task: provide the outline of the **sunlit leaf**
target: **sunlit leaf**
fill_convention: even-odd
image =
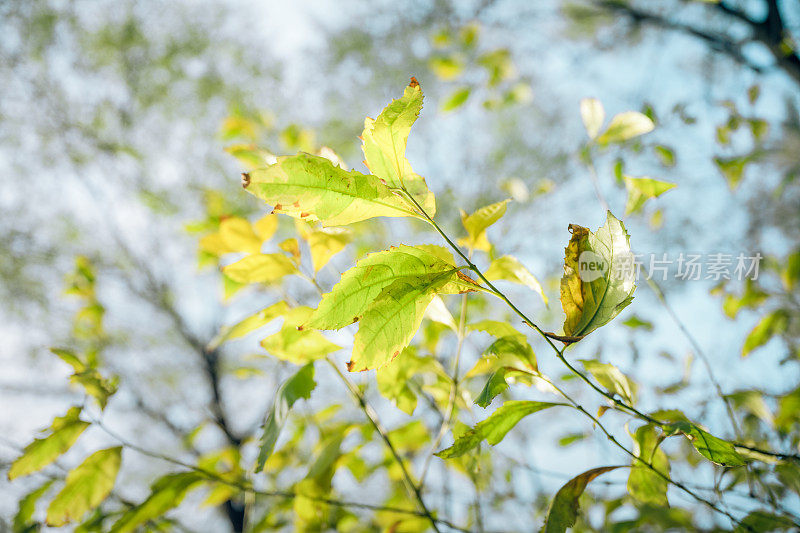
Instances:
[[[363,315],[385,288],[399,281],[412,281],[428,275],[454,271],[455,266],[442,258],[440,247],[408,246],[402,245],[388,250],[370,254],[357,262],[355,266],[344,273],[341,279],[330,292],[325,294],[307,326],[317,329],[339,329],[355,322]],[[465,284],[456,290],[451,290],[458,287],[445,287],[448,291],[459,292],[470,288],[464,277],[459,277],[456,282]]]
[[[369,306],[360,319],[359,329],[355,336],[352,356],[347,369],[354,372],[382,367],[398,355],[409,343],[419,328],[427,308],[436,293],[446,293],[461,292],[464,275],[457,269],[450,267],[445,270],[416,277],[407,276],[388,285]]]
[[[664,430],[669,435],[680,433],[684,435],[698,452],[707,459],[722,466],[732,467],[746,465],[745,461],[736,451],[733,444],[718,438],[705,431],[694,424],[684,421],[679,421],[665,425]]]
[[[643,463],[647,463],[660,472],[668,477],[670,468],[666,454],[660,448],[661,439],[652,424],[637,428],[634,438],[634,453],[640,457],[641,461],[637,460],[633,461],[627,484],[628,493],[637,500],[643,503],[663,507],[668,506],[667,493],[669,482]]]
[[[77,467],[68,473],[64,486],[49,505],[47,512],[47,525],[58,527],[70,522],[80,521],[86,513],[97,507],[110,493],[114,486],[121,462],[122,446],[97,451],[88,457]]]
[[[514,257],[509,255],[505,255],[493,260],[484,274],[489,281],[504,280],[524,285],[538,293],[547,306],[548,300],[539,281]]]
[[[246,219],[239,217],[230,217],[220,221],[219,233],[223,242],[228,249],[235,252],[249,253],[254,254],[260,252],[262,241],[256,234],[252,226]]]
[[[631,404],[635,403],[636,389],[636,385],[631,379],[626,376],[614,365],[592,360],[581,360],[584,366],[605,389],[621,397],[626,403]]]
[[[454,55],[441,56],[432,56],[428,62],[429,67],[438,78],[445,80],[452,80],[460,76],[464,69],[464,64],[462,59]]]
[[[508,389],[508,385],[506,381],[506,374],[509,370],[508,368],[504,367],[499,369],[492,374],[474,403],[484,408],[488,407],[496,396]]]
[[[580,112],[583,123],[590,140],[596,138],[605,119],[605,112],[600,101],[594,98],[585,98],[580,101]]]
[[[561,281],[561,303],[565,313],[564,334],[571,337],[583,337],[611,320],[632,301],[635,288],[635,273],[628,235],[622,222],[608,212],[606,224],[594,233],[583,227],[573,224],[569,226],[572,236],[565,252],[564,276]]]
[[[394,194],[380,178],[342,169],[333,165],[328,159],[303,153],[293,156],[281,157],[276,164],[266,168],[252,171],[243,175],[243,183],[246,190],[274,207],[273,213],[281,213],[310,222],[319,220],[325,226],[340,226],[380,216],[395,217],[417,216],[407,202]]]
[[[49,480],[20,499],[17,512],[14,516],[11,530],[15,533],[24,533],[33,532],[38,530],[38,526],[33,520],[33,516],[36,509],[36,504],[41,497],[47,492],[55,480]]]
[[[468,234],[466,238],[459,239],[458,244],[477,250],[489,251],[491,247],[486,236],[486,232],[487,228],[499,220],[506,212],[507,204],[511,200],[507,199],[499,202],[479,208],[473,213],[468,215],[462,210],[461,215],[462,223]]]
[[[252,226],[255,233],[261,241],[266,241],[272,238],[278,229],[278,216],[269,214],[256,221]]]
[[[675,184],[646,177],[637,178],[625,175],[624,180],[628,195],[625,212],[626,215],[633,214],[641,210],[647,200],[658,197],[664,193],[676,187]]]
[[[243,337],[286,313],[288,306],[285,301],[279,301],[256,313],[243,319],[232,326],[224,327],[219,337],[222,340],[231,340]]]
[[[597,142],[602,145],[623,142],[632,138],[648,133],[654,129],[654,124],[652,120],[645,115],[638,112],[631,111],[618,114],[613,117],[605,131],[597,138]]]
[[[303,367],[295,374],[284,382],[279,389],[265,422],[263,433],[259,443],[259,454],[257,459],[255,471],[259,472],[263,470],[267,459],[271,454],[277,441],[280,431],[284,424],[293,405],[300,399],[308,399],[316,386],[313,364],[310,363]]]
[[[365,162],[371,173],[381,179],[390,187],[400,187],[406,189],[426,211],[429,216],[433,216],[436,210],[435,200],[424,179],[415,173],[405,155],[407,142],[410,131],[422,108],[423,98],[421,89],[415,78],[405,89],[402,97],[394,100],[373,120],[366,117],[362,137],[362,147],[365,157]]]
[[[746,338],[742,350],[742,358],[748,355],[754,350],[764,345],[772,338],[785,332],[788,327],[789,321],[789,315],[786,310],[780,309],[770,313],[760,320],[758,324],[751,331]]]
[[[310,249],[313,267],[316,273],[322,269],[331,259],[335,255],[344,249],[351,239],[351,235],[344,228],[324,228],[326,229],[311,231],[306,238]]]
[[[570,480],[556,494],[548,511],[544,528],[542,529],[542,533],[563,533],[575,524],[579,510],[579,499],[589,482],[601,475],[621,466],[610,466],[591,469]]]
[[[643,329],[647,331],[653,331],[654,327],[652,322],[645,320],[636,315],[631,315],[629,318],[622,322],[622,324],[632,329]]]
[[[202,475],[196,472],[169,473],[155,481],[151,487],[151,493],[145,501],[124,513],[120,519],[111,526],[110,533],[129,533],[135,531],[141,525],[160,517],[168,511],[179,506],[188,492],[196,488],[205,479]]]
[[[515,69],[510,52],[507,48],[493,50],[483,54],[477,59],[478,63],[486,69],[489,74],[489,85],[494,86],[514,75]]]
[[[234,281],[241,283],[267,283],[276,281],[287,275],[293,274],[297,272],[297,268],[288,257],[279,253],[264,254],[256,253],[245,257],[239,261],[223,267],[224,274]]]
[[[432,365],[433,359],[430,357],[418,355],[413,347],[408,347],[403,350],[402,356],[397,358],[378,370],[376,374],[376,380],[379,392],[401,410],[410,415],[414,413],[417,403],[417,393],[410,385],[410,380],[421,370]]]
[[[516,424],[525,417],[541,410],[567,404],[532,401],[507,401],[488,418],[477,424],[474,428],[457,438],[452,446],[437,453],[438,457],[445,459],[458,457],[479,446],[484,439],[491,445],[498,444]]]
[[[55,418],[46,436],[36,439],[25,448],[21,456],[14,461],[8,471],[8,476],[10,480],[36,472],[49,465],[69,449],[83,432],[91,424],[80,420],[81,408],[72,406],[64,416]]]
[[[261,341],[261,346],[274,357],[299,365],[303,365],[323,357],[328,354],[338,351],[341,347],[325,338],[319,331],[303,328],[302,324],[308,320],[313,312],[311,308],[304,306],[299,306],[284,312],[284,323],[279,331],[267,337]]]

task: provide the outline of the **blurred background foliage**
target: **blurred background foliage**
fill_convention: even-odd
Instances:
[[[666,304],[644,286],[619,321],[580,346],[580,357],[612,362],[638,383],[642,404],[651,410],[679,406],[718,434],[789,453],[799,451],[800,282],[800,97],[800,7],[789,0],[661,1],[614,0],[345,2],[203,2],[14,0],[0,3],[0,288],[3,374],[0,459],[7,466],[35,432],[84,396],[79,387],[91,382],[97,401],[118,390],[103,416],[109,427],[158,452],[234,472],[280,383],[297,368],[269,357],[253,338],[209,349],[221,328],[286,296],[306,303],[317,297],[301,279],[247,291],[218,272],[220,224],[237,216],[255,222],[266,210],[240,188],[239,171],[297,151],[329,150],[350,167],[362,168],[358,140],[365,116],[374,116],[414,75],[425,89],[425,109],[409,141],[409,158],[437,196],[439,224],[458,233],[460,213],[511,197],[507,215],[494,230],[492,255],[515,254],[543,283],[549,308],[529,297],[524,286],[508,290],[553,331],[562,320],[556,298],[569,222],[596,228],[605,217],[596,192],[621,216],[627,199],[624,175],[652,176],[678,185],[625,220],[637,252],[764,253],[759,281],[663,282]],[[622,461],[588,425],[545,413],[523,424],[496,449],[446,464],[436,457],[426,494],[442,515],[475,530],[529,530],[540,523],[551,496],[567,479],[592,466]],[[336,436],[357,432],[335,470],[323,464],[301,482],[318,494],[404,505],[401,477],[329,368],[318,368],[316,398],[300,411],[270,461],[269,488],[295,483]],[[437,374],[452,350],[452,339],[437,343],[446,327],[431,321],[417,337],[417,350],[432,357],[408,383],[421,399],[411,419],[383,398],[371,374],[353,377],[375,405],[405,458],[420,468],[441,422],[434,407],[450,386]],[[731,529],[704,509],[679,499],[672,508],[631,503],[621,479],[611,474],[584,498],[581,530]],[[286,499],[258,508],[252,529],[425,530],[426,521]],[[577,108],[583,97],[598,97],[610,114],[637,109],[656,122],[654,134],[590,151]],[[412,222],[372,223],[354,227],[351,244],[318,275],[326,291],[357,256],[401,242],[436,242]],[[222,487],[206,507],[193,495],[163,528],[241,531],[246,498]],[[753,468],[764,484],[753,489],[775,508],[800,513],[798,465],[791,462]],[[130,456],[109,507],[142,500],[165,465],[152,457]],[[690,463],[673,469],[673,475],[741,493],[731,507],[739,514],[753,509],[742,474]],[[43,479],[6,481],[0,481],[0,527],[11,528],[21,497],[40,485]],[[472,297],[469,315],[511,320],[501,309]],[[98,376],[48,352],[50,346],[70,346]],[[282,219],[273,241],[290,251],[298,229]],[[739,438],[727,420],[725,403],[709,392],[716,382],[741,424]],[[460,424],[486,417],[467,401],[458,407]],[[473,363],[488,344],[481,337],[467,345]],[[690,446],[668,448],[670,456],[694,459]],[[83,447],[114,441],[99,431]],[[39,514],[14,529],[35,526]],[[468,385],[474,398],[483,384]]]

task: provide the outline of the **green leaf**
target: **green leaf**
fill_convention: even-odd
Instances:
[[[742,466],[746,464],[745,460],[736,452],[733,444],[718,438],[705,431],[692,423],[684,421],[678,421],[663,426],[668,436],[680,433],[684,435],[698,452],[707,459],[722,466],[731,467]]]
[[[595,234],[581,226],[570,224],[572,236],[565,252],[564,276],[561,281],[561,303],[565,313],[564,334],[571,337],[582,337],[609,322],[632,301],[635,288],[635,273],[628,235],[622,222],[615,218],[609,210],[606,223]]]
[[[496,371],[492,374],[481,392],[474,403],[481,407],[486,408],[490,405],[494,398],[509,388],[505,378],[509,368],[503,367]]]
[[[563,533],[575,524],[579,509],[579,499],[590,481],[607,472],[620,468],[620,466],[610,466],[591,469],[570,480],[557,492],[549,508],[542,533]]]
[[[581,360],[587,371],[589,371],[602,386],[612,393],[619,395],[629,405],[635,403],[636,391],[636,384],[626,376],[614,365],[592,360]]]
[[[453,55],[449,55],[447,56],[435,56],[430,58],[428,62],[429,67],[438,78],[445,80],[453,80],[460,76],[464,69],[464,62],[460,57]]]
[[[489,319],[484,319],[468,325],[467,328],[470,331],[482,331],[497,338],[500,338],[510,336],[524,335],[507,322],[503,322]]]
[[[790,518],[778,515],[765,510],[756,510],[751,512],[739,523],[735,529],[735,533],[748,533],[757,532],[761,533],[779,531],[797,531],[797,526]]]
[[[240,283],[268,283],[276,281],[287,275],[296,273],[297,269],[288,257],[280,253],[264,254],[258,253],[247,256],[240,260],[232,264],[223,267],[224,274],[234,281]]]
[[[566,405],[562,403],[531,401],[507,401],[488,418],[457,438],[452,446],[437,453],[438,458],[446,459],[458,457],[479,446],[484,439],[491,445],[497,445],[505,436],[520,420],[529,415],[547,408]]]
[[[407,142],[410,131],[422,108],[423,96],[417,80],[413,78],[411,82],[406,88],[402,97],[391,102],[374,121],[366,117],[362,137],[362,147],[365,157],[365,162],[371,173],[381,179],[390,187],[403,188],[409,192],[423,208],[429,216],[433,216],[436,210],[435,200],[424,179],[415,173],[405,155]]]
[[[200,473],[194,472],[170,473],[158,479],[151,487],[151,492],[147,499],[139,505],[125,512],[120,519],[111,526],[110,533],[129,533],[135,531],[141,525],[160,517],[168,511],[179,506],[188,492],[196,487],[205,479]]]
[[[264,430],[259,445],[259,452],[255,472],[261,472],[264,468],[266,461],[271,454],[277,441],[280,431],[283,426],[294,403],[300,399],[308,399],[316,386],[313,364],[309,363],[282,384],[277,393],[271,409],[265,423]]]
[[[640,457],[641,461],[637,460],[633,461],[627,484],[627,488],[630,495],[640,502],[666,508],[668,504],[667,496],[668,482],[643,463],[649,463],[656,469],[668,477],[670,469],[666,454],[659,447],[662,440],[652,425],[645,425],[637,429],[634,438],[634,453]]]
[[[600,101],[594,98],[583,98],[580,103],[580,112],[583,123],[590,140],[596,138],[602,126],[605,116],[605,112]]]
[[[412,415],[417,405],[417,394],[410,384],[411,379],[421,370],[434,365],[433,357],[425,357],[418,355],[414,347],[408,347],[403,350],[402,355],[378,370],[376,374],[376,381],[380,394],[389,400],[398,408],[407,414]]]
[[[736,190],[744,175],[745,168],[752,160],[752,156],[745,156],[743,157],[735,157],[731,158],[715,157],[714,162],[720,172],[725,178],[731,190]]]
[[[655,198],[676,187],[676,184],[645,177],[637,178],[625,175],[624,180],[628,195],[625,212],[626,216],[632,214],[639,212],[648,199]]]
[[[505,255],[493,260],[484,274],[489,281],[504,280],[524,285],[538,293],[547,306],[548,300],[539,281],[514,257],[509,255]]]
[[[787,330],[789,322],[789,315],[787,311],[783,309],[778,309],[763,317],[748,335],[745,340],[742,350],[742,357],[746,356],[756,349],[767,343],[772,337],[782,334]]]
[[[488,252],[491,247],[486,235],[486,230],[505,214],[510,198],[499,202],[479,208],[473,213],[468,215],[462,210],[461,215],[462,223],[467,232],[468,237],[458,239],[458,244],[474,249]]]
[[[630,315],[632,316],[621,323],[626,326],[632,329],[643,329],[646,331],[652,331],[654,328],[652,322],[643,319],[636,315]]]
[[[13,519],[12,530],[15,533],[26,533],[38,530],[38,525],[32,520],[38,500],[46,493],[55,480],[49,480],[39,487],[27,494],[19,501],[18,510]]]
[[[606,145],[612,143],[619,143],[647,133],[654,129],[654,124],[652,120],[645,115],[638,112],[630,111],[618,114],[613,117],[606,130],[597,139],[597,143],[601,145]]]
[[[252,171],[243,175],[243,184],[248,192],[274,206],[273,213],[281,213],[310,222],[319,221],[325,226],[345,225],[379,216],[396,217],[420,217],[378,177],[345,170],[333,165],[327,158],[301,153],[297,155],[278,158],[278,162],[269,167]]]
[[[340,346],[330,341],[318,331],[306,329],[301,325],[308,320],[313,312],[311,308],[304,306],[299,306],[287,311],[284,316],[284,323],[279,331],[267,337],[261,341],[261,346],[274,357],[299,365],[303,365],[323,357],[330,353],[340,350]]]
[[[466,102],[470,95],[471,91],[470,87],[463,87],[456,89],[442,104],[440,109],[444,112],[450,112],[462,106]]]
[[[317,329],[339,329],[353,323],[359,319],[385,288],[396,282],[405,280],[409,281],[429,275],[454,271],[455,265],[441,258],[442,247],[429,247],[401,245],[388,250],[369,254],[350,269],[343,274],[341,279],[330,292],[324,295],[317,309],[306,326]],[[465,284],[459,290],[469,290],[469,286]],[[467,283],[464,279],[459,278],[462,282]]]
[[[122,447],[116,447],[97,451],[89,456],[77,467],[68,473],[64,486],[50,504],[47,513],[47,525],[59,527],[71,522],[80,521],[86,513],[97,507],[110,493],[114,486],[121,462]]]
[[[360,319],[359,329],[355,336],[351,361],[347,365],[349,371],[354,372],[380,368],[396,357],[409,343],[419,328],[427,308],[436,294],[461,292],[464,275],[456,268],[451,267],[447,270],[415,277],[406,277],[397,280],[385,288],[369,306]]]
[[[25,448],[22,455],[13,462],[7,473],[10,480],[36,472],[49,465],[69,449],[83,432],[90,424],[79,419],[81,411],[80,407],[72,407],[64,416],[55,418],[49,429],[49,435],[36,439]]]

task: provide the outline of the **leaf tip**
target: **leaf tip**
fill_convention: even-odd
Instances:
[[[409,87],[416,88],[420,86],[420,85],[416,77],[412,76],[410,79]]]
[[[241,174],[242,182],[242,187],[246,189],[250,184],[251,180],[249,173],[245,172]]]

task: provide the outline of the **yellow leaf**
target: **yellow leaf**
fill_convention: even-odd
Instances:
[[[255,233],[252,226],[246,219],[239,217],[230,217],[221,221],[220,225],[219,234],[224,244],[232,250],[237,252],[252,253],[257,253],[260,251],[262,242]]]

